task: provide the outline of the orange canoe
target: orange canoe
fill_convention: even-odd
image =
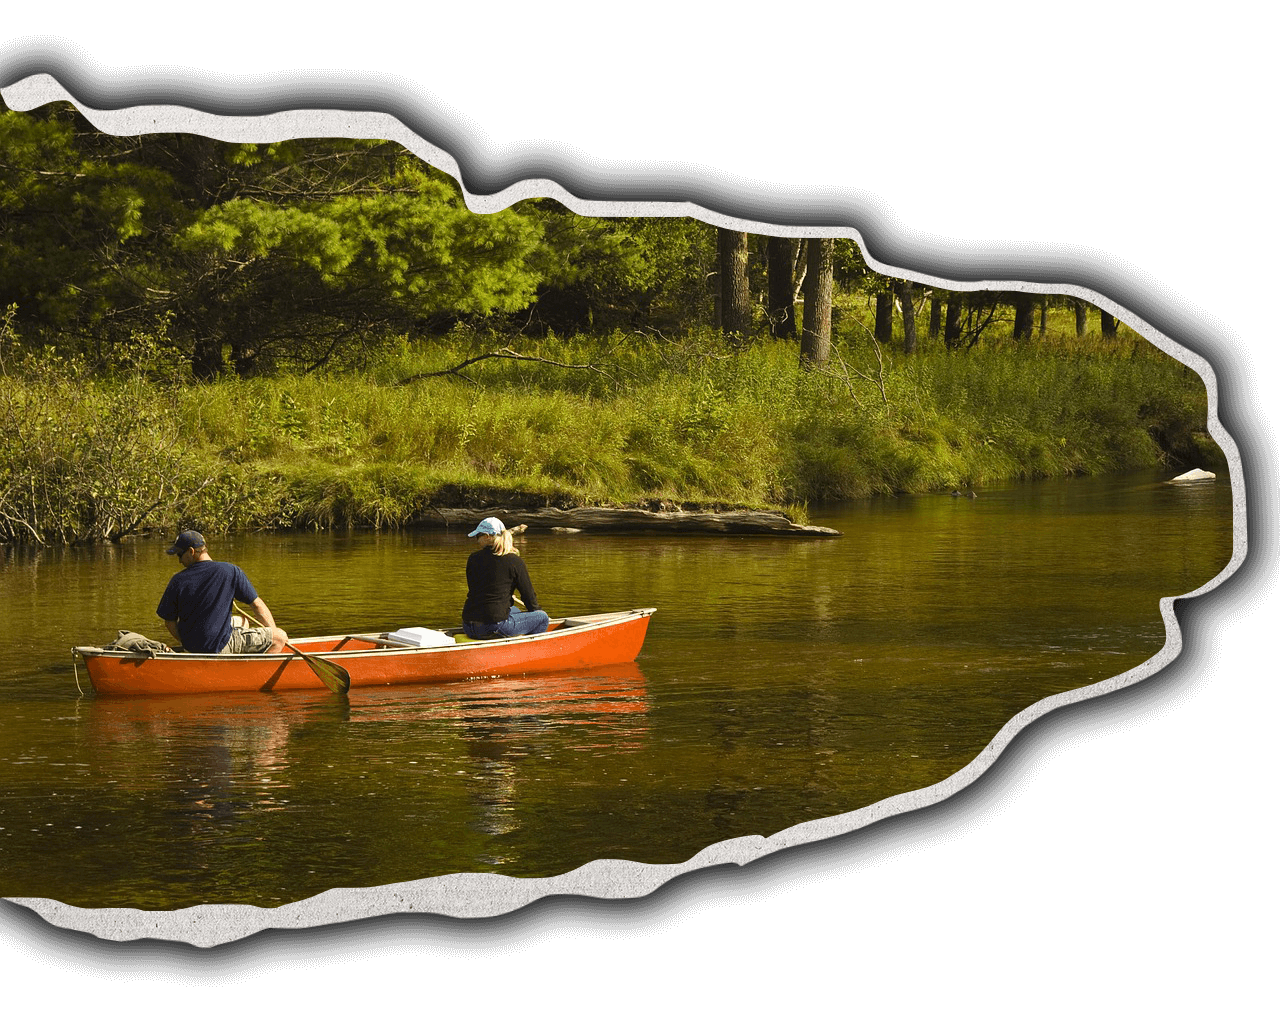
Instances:
[[[349,673],[352,687],[431,683],[487,677],[549,673],[633,662],[642,646],[654,607],[555,619],[544,634],[460,642],[450,645],[419,648],[391,644],[384,635],[362,634],[291,639],[291,644],[307,654],[335,662]],[[83,646],[73,649],[73,655],[83,660],[96,693],[113,696],[314,689],[322,685],[304,657],[295,654],[219,655],[162,653],[155,656]],[[458,636],[462,629],[446,629],[446,634]]]

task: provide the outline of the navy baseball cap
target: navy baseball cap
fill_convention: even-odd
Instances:
[[[171,547],[166,550],[167,555],[181,554],[190,549],[206,546],[204,538],[199,532],[191,530],[180,533]]]

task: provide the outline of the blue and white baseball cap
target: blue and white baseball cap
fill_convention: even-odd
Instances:
[[[503,532],[506,528],[501,520],[495,517],[487,517],[481,521],[473,531],[468,534],[468,538],[473,538],[481,534],[497,535]]]

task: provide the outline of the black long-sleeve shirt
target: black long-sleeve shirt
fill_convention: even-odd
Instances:
[[[492,547],[484,547],[470,554],[466,567],[468,594],[462,613],[462,620],[493,625],[506,619],[513,603],[512,592],[518,589],[526,610],[541,610],[524,562],[517,554],[494,555]]]

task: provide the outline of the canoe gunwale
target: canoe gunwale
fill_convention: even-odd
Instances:
[[[556,629],[534,634],[490,639],[481,639],[447,645],[418,647],[410,645],[398,646],[377,645],[360,649],[312,651],[308,655],[337,660],[371,657],[404,656],[472,651],[485,647],[508,646],[549,641],[611,627],[652,615],[657,609],[647,607],[600,614],[571,616],[551,619]],[[183,652],[157,655],[89,646],[76,646],[71,653],[85,659],[92,657],[115,659],[157,659],[191,661],[219,661],[262,660],[266,654],[199,654]],[[305,649],[309,643],[332,640],[335,636],[311,636],[290,640],[291,644]],[[383,633],[354,633],[336,636],[341,641],[383,637]],[[462,628],[441,629],[447,634],[460,633]],[[288,658],[288,654],[276,654],[282,658]]]

